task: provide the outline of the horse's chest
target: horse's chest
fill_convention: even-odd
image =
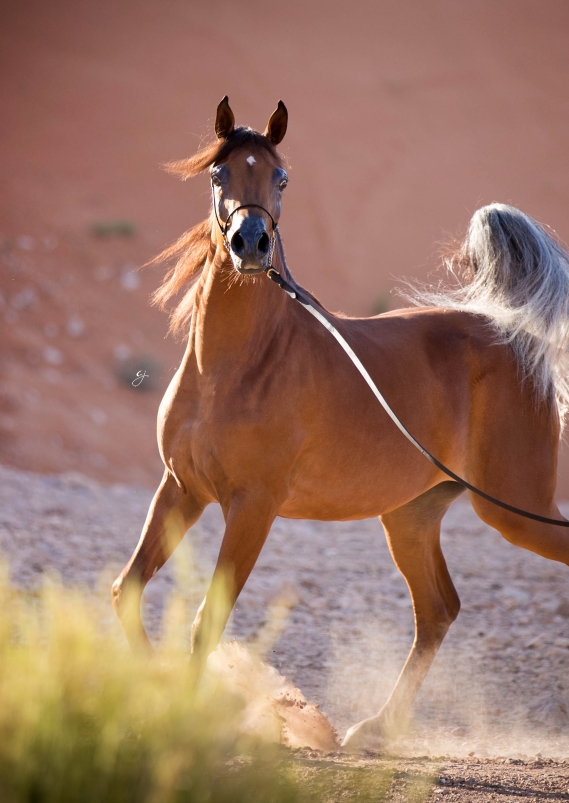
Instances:
[[[271,462],[270,454],[278,452],[282,460],[293,459],[288,456],[293,442],[288,431],[290,418],[284,426],[278,402],[261,382],[252,381],[229,384],[200,381],[184,386],[183,382],[168,391],[161,405],[159,429],[162,455],[166,465],[176,464],[178,470],[196,479],[207,477],[210,484],[223,484],[228,476],[235,478],[242,475],[249,478],[258,471],[267,471],[267,461]]]

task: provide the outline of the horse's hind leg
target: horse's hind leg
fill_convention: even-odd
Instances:
[[[168,471],[166,471],[149,509],[139,542],[133,554],[112,587],[112,600],[114,609],[124,628],[128,641],[133,648],[144,647],[150,650],[151,646],[143,625],[140,613],[141,596],[147,583],[163,565],[180,542],[188,528],[200,517],[204,507],[188,492],[181,489]]]
[[[514,545],[524,548],[545,558],[569,565],[569,528],[535,521],[502,509],[471,493],[471,502],[476,512],[483,521],[500,532],[505,539]],[[521,507],[525,507],[535,513],[554,519],[563,519],[555,503],[547,504],[539,504],[528,489],[528,494],[516,494],[515,503]],[[529,500],[524,503],[524,499]]]
[[[395,734],[405,723],[414,700],[451,623],[456,619],[460,608],[460,601],[449,574],[440,545],[440,526],[442,518],[451,502],[462,492],[463,488],[455,482],[443,482],[409,503],[381,517],[393,559],[407,582],[412,599],[415,623],[415,637],[413,645],[396,685],[388,700],[377,715],[349,729],[343,744],[352,750],[379,749],[384,741]]]

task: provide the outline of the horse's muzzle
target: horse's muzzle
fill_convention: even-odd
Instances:
[[[241,273],[251,275],[263,272],[267,266],[270,248],[270,237],[267,231],[262,217],[255,215],[244,218],[239,229],[231,236],[230,243],[231,255],[235,268]]]

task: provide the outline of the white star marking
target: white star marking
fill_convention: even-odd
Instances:
[[[252,166],[256,161],[254,157],[251,155],[245,160],[249,163],[248,164]]]

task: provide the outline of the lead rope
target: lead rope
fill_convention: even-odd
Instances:
[[[565,527],[569,527],[569,521],[564,519],[554,519],[546,517],[523,510],[495,498],[472,485],[449,469],[420,444],[404,425],[389,405],[377,387],[366,369],[348,343],[328,319],[314,306],[310,300],[301,294],[272,267],[272,261],[273,247],[271,247],[271,259],[266,270],[267,276],[318,320],[321,325],[328,330],[344,350],[371,390],[385,411],[404,436],[437,468],[470,491],[490,502],[508,511],[527,518],[544,523]]]

